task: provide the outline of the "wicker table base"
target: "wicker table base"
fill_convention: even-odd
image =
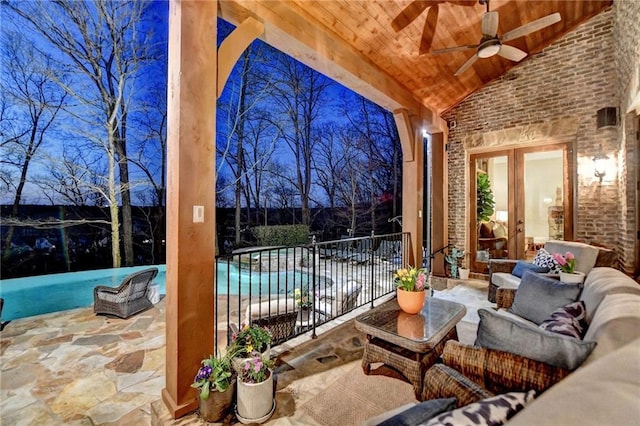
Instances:
[[[408,379],[413,386],[415,395],[418,400],[422,401],[423,378],[426,370],[432,366],[441,354],[447,340],[457,340],[458,338],[455,325],[449,332],[432,350],[425,353],[419,353],[398,346],[378,338],[367,336],[367,342],[365,345],[362,363],[363,372],[367,375],[370,373],[372,363],[380,362],[395,369]]]

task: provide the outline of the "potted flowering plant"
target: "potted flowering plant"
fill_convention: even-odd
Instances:
[[[397,300],[400,307],[403,311],[409,314],[416,314],[421,311],[425,300],[425,290],[429,288],[426,271],[423,269],[418,269],[413,266],[408,268],[402,268],[397,270],[394,276],[394,281],[397,288]]]
[[[408,268],[402,268],[397,270],[394,276],[394,281],[398,289],[401,289],[406,291],[415,292],[423,291],[428,288],[426,271],[423,269],[418,269],[414,267],[410,267]]]
[[[249,356],[254,352],[262,353],[269,350],[272,339],[269,329],[265,327],[243,325],[240,331],[232,333],[232,346],[237,357]]]
[[[584,274],[581,272],[575,270],[576,264],[576,260],[574,254],[568,251],[564,255],[557,253],[552,255],[554,260],[558,266],[560,270],[559,274],[561,282],[570,283],[582,283],[584,279]]]
[[[270,360],[268,356],[263,356],[255,352],[248,358],[244,359],[240,365],[238,372],[237,400],[236,415],[242,423],[261,423],[267,420],[273,414],[275,407],[273,376],[273,369],[274,363]]]
[[[312,302],[309,297],[307,291],[303,291],[299,288],[294,289],[294,298],[296,305],[300,307],[302,309],[308,309],[312,306]]]
[[[235,391],[236,375],[232,367],[231,360],[235,355],[235,351],[232,347],[223,355],[211,356],[203,360],[191,387],[198,389],[200,417],[209,422],[214,422],[219,420],[225,416],[232,402]]]
[[[553,254],[553,258],[559,266],[560,270],[566,273],[570,274],[575,272],[575,268],[576,260],[574,254],[568,251],[563,255],[559,253]]]

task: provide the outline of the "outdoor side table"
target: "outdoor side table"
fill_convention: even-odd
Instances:
[[[371,363],[380,362],[399,371],[412,384],[417,399],[422,400],[423,377],[427,369],[432,366],[441,354],[447,340],[457,340],[456,324],[463,318],[466,312],[465,305],[431,297],[427,297],[422,311],[415,315],[406,314],[399,307],[395,299],[358,316],[355,320],[355,328],[367,334],[362,363],[363,372],[368,375]]]

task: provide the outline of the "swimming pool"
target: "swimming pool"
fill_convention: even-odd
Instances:
[[[158,284],[161,295],[166,293],[166,265],[141,266],[85,271],[0,280],[0,295],[5,301],[2,317],[4,321],[93,305],[93,288],[98,285],[117,287],[127,275],[151,267],[157,267],[159,271],[154,283]],[[311,275],[298,271],[274,272],[267,273],[239,269],[235,264],[217,263],[217,280],[218,294],[227,294],[240,295],[275,293],[288,293],[296,287],[308,286]]]

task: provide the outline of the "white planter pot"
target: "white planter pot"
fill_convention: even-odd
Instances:
[[[236,415],[239,421],[244,424],[253,423],[262,423],[269,419],[275,410],[275,406],[273,380],[273,371],[264,382],[258,383],[245,383],[239,380],[237,383],[237,400]]]
[[[459,268],[459,272],[460,278],[461,280],[465,280],[469,279],[469,276],[470,270],[465,268]]]
[[[559,273],[560,277],[560,281],[564,283],[577,284],[579,284],[583,282],[585,278],[585,274],[581,272],[577,272],[571,273],[561,272]]]

